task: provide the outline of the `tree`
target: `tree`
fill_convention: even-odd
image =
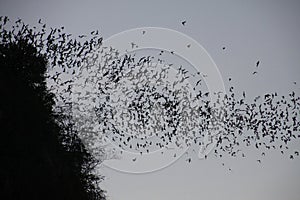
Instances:
[[[19,31],[17,35],[12,32],[4,29],[2,23],[0,38],[0,131],[1,138],[0,143],[0,157],[1,161],[0,170],[0,199],[104,199],[105,199],[104,191],[99,188],[97,184],[102,178],[91,173],[97,162],[87,150],[72,128],[72,121],[70,117],[67,113],[60,113],[52,111],[55,103],[53,94],[47,90],[45,73],[49,64],[49,52],[43,53],[37,46],[38,42],[33,32],[27,31]],[[4,25],[8,19],[4,18]]]

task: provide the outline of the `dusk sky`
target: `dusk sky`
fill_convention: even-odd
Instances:
[[[103,36],[104,40],[111,36],[130,29],[145,27],[157,27],[170,29],[183,33],[198,42],[206,51],[217,66],[227,91],[229,87],[228,77],[232,77],[232,82],[237,92],[246,91],[248,97],[252,100],[255,96],[276,91],[283,96],[294,90],[299,96],[300,74],[300,2],[296,0],[266,0],[242,1],[232,0],[224,1],[218,0],[200,1],[161,1],[157,0],[147,1],[132,0],[128,1],[89,0],[85,1],[69,0],[55,0],[51,1],[41,0],[0,0],[0,15],[6,15],[13,20],[20,18],[26,23],[36,25],[40,17],[48,26],[55,27],[65,26],[65,31],[77,36],[98,29]],[[107,190],[108,199],[113,200],[198,200],[202,199],[217,200],[298,200],[300,195],[300,161],[299,157],[291,161],[288,156],[282,156],[279,151],[270,150],[260,163],[256,162],[261,154],[252,147],[243,150],[247,153],[247,158],[236,158],[226,157],[220,160],[211,153],[206,160],[197,160],[195,155],[192,163],[187,163],[184,155],[171,165],[163,169],[149,173],[139,174],[126,173],[114,170],[104,165],[101,168],[100,173],[105,176],[105,180],[101,183],[102,188]],[[290,146],[291,151],[300,149],[300,141],[293,141]],[[258,70],[255,65],[259,59],[260,65]],[[259,71],[256,75],[252,75],[253,71]],[[180,23],[186,20],[185,27]]]

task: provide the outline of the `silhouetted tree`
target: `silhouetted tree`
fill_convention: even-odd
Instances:
[[[36,46],[34,35],[29,32],[19,32],[14,39],[10,38],[13,34],[3,29],[1,24],[0,45],[0,157],[1,161],[0,172],[0,199],[105,199],[104,191],[99,188],[97,184],[101,177],[94,175],[92,172],[97,162],[87,150],[72,128],[72,120],[68,113],[63,113],[53,112],[54,99],[54,95],[47,90],[45,74],[49,63],[47,52],[43,54]]]

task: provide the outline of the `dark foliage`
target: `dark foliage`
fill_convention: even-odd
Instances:
[[[104,192],[96,185],[100,178],[92,174],[94,167],[97,162],[88,152],[72,128],[72,122],[69,115],[53,112],[54,99],[54,95],[47,91],[45,79],[45,74],[48,62],[46,55],[39,52],[35,45],[31,44],[26,36],[11,40],[3,38],[6,34],[1,34],[0,49],[0,155],[1,162],[0,169],[0,199],[105,199]]]

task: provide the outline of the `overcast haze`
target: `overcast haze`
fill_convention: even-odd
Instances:
[[[276,0],[262,1],[216,1],[212,0],[208,1],[110,1],[90,0],[86,1],[6,0],[0,0],[0,15],[6,15],[13,19],[21,18],[27,23],[35,25],[40,17],[49,27],[65,26],[65,31],[78,35],[99,29],[104,38],[128,29],[150,26],[174,29],[191,37],[201,44],[208,52],[218,67],[224,80],[226,90],[228,90],[228,77],[232,77],[232,82],[238,91],[246,90],[248,96],[254,97],[268,92],[277,92],[285,95],[294,90],[299,96],[300,74],[300,1],[280,1]],[[207,160],[194,160],[189,165],[185,160],[184,156],[172,165],[162,170],[147,174],[137,175],[122,173],[103,166],[100,172],[107,177],[101,184],[103,188],[107,190],[108,199],[115,200],[179,200],[183,199],[238,200],[283,200],[299,200],[300,172],[300,159],[289,160],[288,156],[283,156],[277,151],[270,151],[260,164],[256,162],[259,153],[253,147],[245,150],[247,158],[233,158],[217,159],[211,154]],[[256,70],[255,63],[260,59],[260,66],[257,76],[253,76],[252,72]],[[300,149],[298,140],[291,145],[291,150]],[[180,25],[183,20],[187,21],[185,26]],[[220,164],[225,161],[225,167]],[[227,169],[231,167],[232,173]],[[226,49],[222,50],[223,45]],[[292,84],[296,81],[297,85]]]

